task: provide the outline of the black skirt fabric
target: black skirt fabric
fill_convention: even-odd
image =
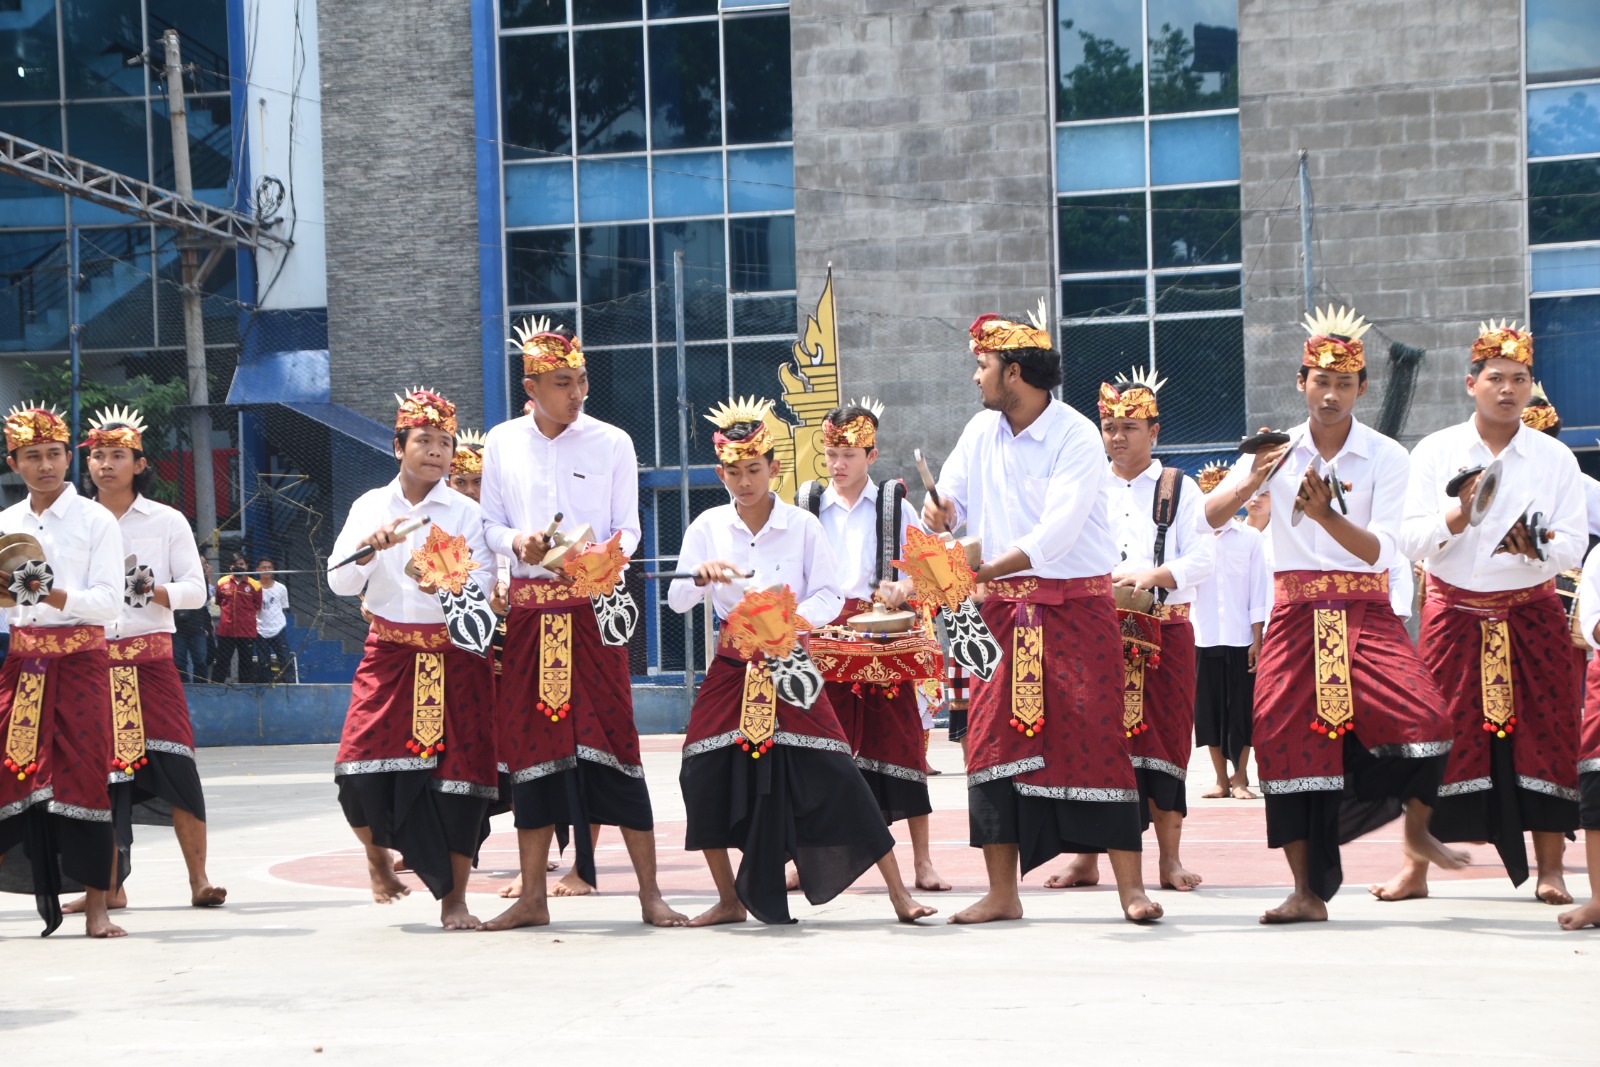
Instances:
[[[1255,675],[1249,671],[1248,648],[1232,646],[1197,647],[1197,672],[1195,718],[1196,746],[1221,748],[1227,761],[1236,765],[1243,750],[1251,744]]]
[[[132,783],[132,820],[135,825],[172,826],[172,809],[181,809],[202,822],[206,821],[205,801],[196,763],[192,757],[160,751],[146,751],[148,763],[135,772]]]
[[[1142,826],[1148,827],[1151,818],[1149,806],[1153,803],[1157,810],[1176,813],[1187,816],[1186,783],[1165,772],[1145,767],[1135,766],[1135,773],[1141,800],[1147,802],[1140,805]]]
[[[726,746],[683,759],[679,780],[687,815],[686,850],[739,849],[742,854],[735,881],[739,900],[761,923],[790,923],[784,868],[786,859],[794,859],[803,893],[811,904],[822,904],[836,897],[892,849],[894,842],[875,801],[853,760],[842,753],[778,744],[758,761],[737,746]]]
[[[911,818],[931,814],[932,809],[930,797],[926,780],[918,782],[862,767],[860,772],[886,823],[890,824]]]
[[[1580,826],[1580,802],[1518,787],[1512,746],[1510,738],[1489,740],[1491,789],[1435,799],[1429,829],[1444,842],[1468,842],[1487,841],[1493,844],[1513,885],[1520,886],[1530,875],[1524,832],[1546,832],[1570,834]]]
[[[38,913],[46,925],[40,936],[49,936],[64,921],[59,897],[63,894],[81,892],[88,888],[107,890],[111,887],[111,868],[115,841],[112,823],[87,821],[48,813],[46,805],[41,802],[0,823],[0,891],[33,895]]]
[[[998,779],[968,787],[970,841],[973,847],[992,845],[1018,845],[1021,871],[1024,875],[1061,854],[1115,851],[1140,852],[1142,843],[1144,800],[1107,802],[1047,798],[1018,794],[1010,779]]]
[[[573,768],[510,786],[515,825],[520,830],[554,826],[561,853],[572,843],[575,852],[574,869],[583,881],[598,888],[590,827],[591,823],[647,832],[654,830],[653,812],[645,780],[580,757]]]
[[[339,802],[350,827],[369,829],[374,845],[399,851],[407,866],[417,875],[436,899],[445,898],[454,887],[451,852],[475,857],[486,822],[483,814],[489,802],[485,799],[436,793],[428,787],[432,772],[418,770],[381,772],[336,776]]]
[[[1600,832],[1600,771],[1584,773],[1580,775],[1579,786],[1581,796],[1580,807],[1580,827],[1587,832]]]

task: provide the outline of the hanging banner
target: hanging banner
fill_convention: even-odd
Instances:
[[[830,263],[825,283],[814,314],[808,318],[804,334],[793,346],[793,359],[780,365],[779,375],[783,390],[781,400],[798,422],[788,422],[769,412],[766,421],[776,440],[775,454],[782,462],[782,473],[775,490],[780,498],[793,504],[798,486],[809,480],[828,481],[821,426],[825,415],[841,403],[838,363],[838,332]]]

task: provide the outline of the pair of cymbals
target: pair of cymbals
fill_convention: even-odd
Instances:
[[[1335,465],[1330,463],[1324,481],[1330,487],[1341,514],[1348,515],[1348,509],[1345,492],[1350,488],[1349,484],[1340,479]],[[1291,526],[1298,526],[1304,516],[1304,499],[1297,494],[1293,504],[1291,515]]]
[[[1289,444],[1292,439],[1290,434],[1282,431],[1264,430],[1256,434],[1243,438],[1237,447],[1240,454],[1254,455],[1261,451]],[[1294,450],[1286,448],[1266,474],[1262,482],[1262,492],[1266,489],[1285,464]]]
[[[0,571],[13,572],[25,562],[34,561],[45,562],[45,555],[40,542],[31,535],[23,533],[0,536]],[[7,588],[0,588],[0,607],[16,607],[16,597]]]
[[[593,525],[585,524],[569,532],[557,532],[551,536],[552,547],[546,554],[540,563],[543,568],[552,572],[560,570],[565,561],[573,554],[594,541]]]
[[[871,610],[851,616],[845,621],[848,629],[861,633],[886,635],[910,632],[915,628],[918,620],[917,613],[906,609],[892,609],[880,602],[875,602]]]

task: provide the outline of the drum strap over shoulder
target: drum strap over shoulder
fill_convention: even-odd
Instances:
[[[906,496],[906,487],[901,479],[887,479],[880,484],[877,502],[877,515],[878,549],[875,567],[875,584],[894,578],[896,573],[892,561],[900,557],[903,537],[903,528],[899,522],[900,506]]]
[[[809,512],[814,516],[820,517],[820,512],[824,487],[819,481],[811,480],[800,485],[796,491],[796,506]]]
[[[1159,476],[1157,488],[1153,498],[1152,519],[1156,526],[1153,554],[1155,567],[1159,568],[1164,565],[1167,533],[1176,518],[1183,484],[1184,472],[1176,467],[1164,466]],[[1158,602],[1163,604],[1169,591],[1160,587],[1156,591]]]

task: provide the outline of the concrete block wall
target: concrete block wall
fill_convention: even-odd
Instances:
[[[462,425],[483,425],[479,320],[481,303],[476,233],[477,214],[470,4],[415,0],[323,0],[318,5],[332,399],[387,423],[393,417],[395,392],[418,383],[441,389],[456,403]]]
[[[1292,381],[1303,339],[1296,152],[1307,148],[1316,209],[1314,250],[1319,286],[1350,300],[1391,339],[1429,349],[1402,437],[1407,443],[1471,413],[1461,385],[1468,349],[1482,318],[1526,316],[1524,162],[1521,109],[1522,16],[1520,0],[1352,0],[1336,5],[1293,0],[1240,0],[1240,60],[1245,344],[1250,425],[1285,425],[1306,415]],[[1373,385],[1358,414],[1375,423],[1384,390],[1387,347],[1374,332],[1367,347]]]
[[[841,391],[846,398],[869,392],[889,405],[877,474],[915,478],[909,452],[916,446],[941,459],[978,406],[965,328],[980,312],[1022,315],[1054,286],[1051,158],[1053,135],[1048,54],[1052,41],[1047,0],[979,0],[975,3],[917,0],[793,0],[791,7],[797,262],[802,323],[831,260],[841,324]]]

